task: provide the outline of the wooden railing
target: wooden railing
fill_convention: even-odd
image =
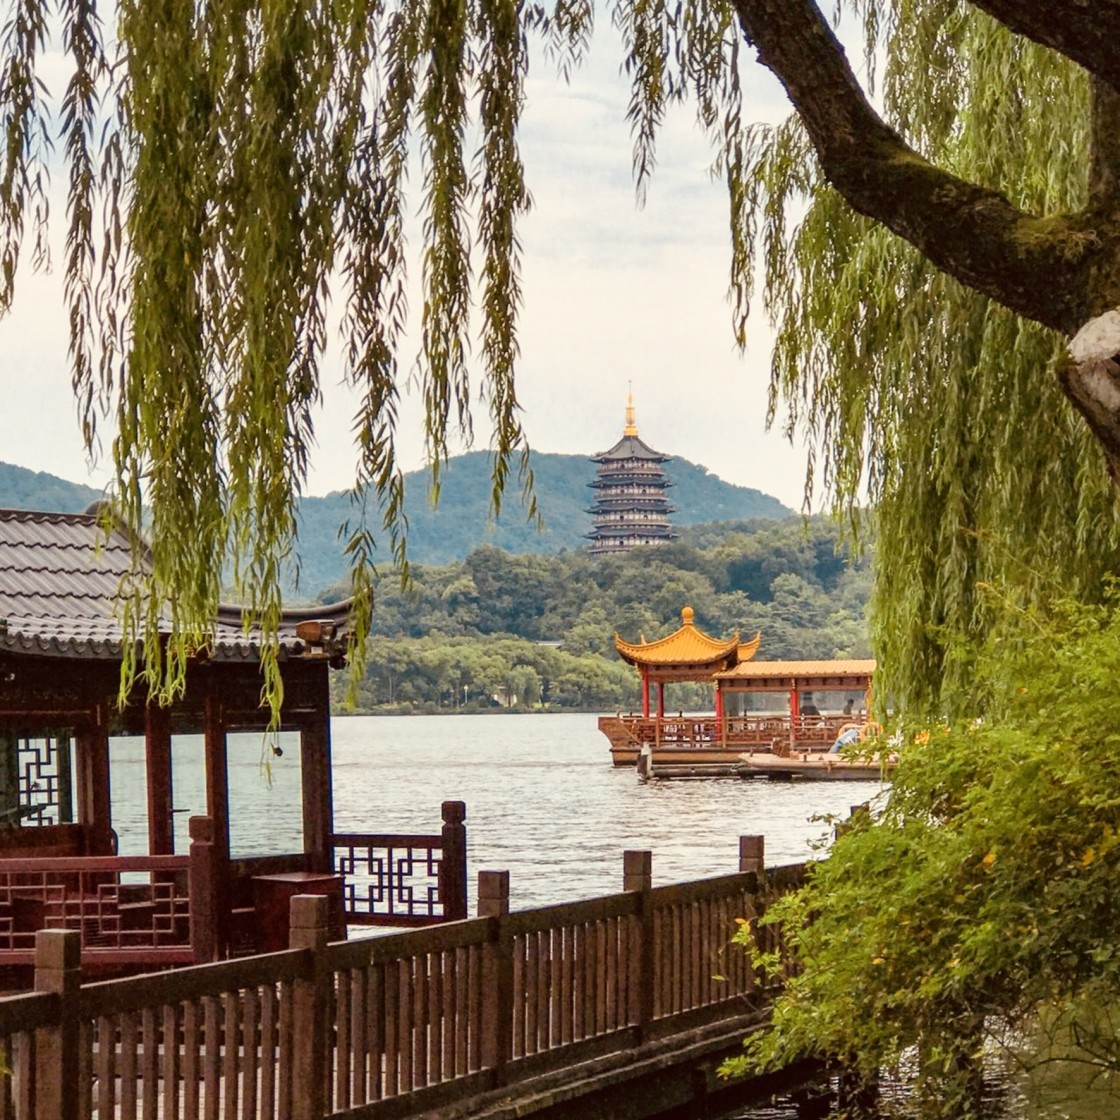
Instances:
[[[615,744],[628,748],[640,748],[647,745],[654,749],[686,748],[690,750],[721,749],[768,750],[778,745],[785,747],[793,743],[801,749],[824,749],[831,746],[842,728],[858,721],[849,715],[802,716],[792,722],[788,714],[757,715],[727,717],[723,724],[713,716],[669,717],[646,717],[634,716],[600,717],[599,727]]]
[[[307,872],[309,856],[297,854],[226,861],[220,853],[209,817],[190,818],[191,845],[189,856],[57,856],[0,858],[0,966],[30,966],[34,961],[35,935],[41,929],[76,930],[85,964],[118,967],[153,967],[204,962],[270,947],[271,935],[254,895],[254,882],[284,872]],[[334,930],[341,937],[344,924],[423,926],[467,917],[465,808],[461,801],[444,802],[442,832],[431,834],[346,833],[333,835],[333,874],[341,877],[341,884],[326,871],[337,901]],[[277,949],[286,942],[287,906],[284,902]]]
[[[82,951],[88,955],[100,955],[119,964],[138,959],[152,964],[189,962],[193,960],[190,928],[189,857],[160,856],[152,857],[91,857],[0,859],[0,959],[6,964],[32,964],[36,931],[45,928],[77,930]]]
[[[396,925],[414,927],[461,919],[467,917],[465,804],[460,801],[445,801],[441,807],[443,826],[440,834],[392,834],[338,833],[331,835],[334,870],[343,877],[343,911],[348,924]]]
[[[239,1115],[257,1120],[314,1120],[360,1107],[368,1118],[385,1109],[399,1116],[405,1095],[410,1109],[428,1108],[711,1022],[738,1021],[766,997],[740,950],[729,943],[738,919],[753,919],[770,898],[801,880],[801,867],[737,874],[685,885],[651,888],[649,853],[626,853],[625,891],[619,895],[510,914],[507,872],[480,873],[479,918],[377,938],[327,945],[328,899],[300,896],[293,900],[290,951],[82,987],[77,933],[41,930],[36,939],[36,993],[0,1000],[0,1048],[14,1074],[0,1081],[0,1120],[190,1119]],[[757,863],[760,844],[746,845],[742,867]]]

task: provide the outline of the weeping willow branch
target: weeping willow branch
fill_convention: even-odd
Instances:
[[[120,0],[117,41],[103,36],[97,0],[61,0],[62,45],[71,63],[59,118],[68,173],[65,284],[74,383],[85,444],[95,453],[106,411],[112,420],[118,514],[132,533],[150,537],[150,578],[138,567],[121,598],[132,637],[122,687],[141,673],[157,696],[180,690],[187,661],[206,648],[224,571],[262,637],[265,703],[279,710],[275,654],[281,563],[295,554],[297,502],[306,485],[331,293],[341,303],[345,375],[356,390],[354,515],[344,541],[364,627],[378,536],[407,574],[403,484],[396,448],[403,343],[413,313],[421,328],[417,366],[435,491],[451,431],[471,437],[477,397],[490,412],[494,508],[515,468],[532,497],[516,384],[522,287],[518,223],[531,201],[518,141],[534,39],[565,75],[586,54],[597,9],[592,0],[518,4],[513,0],[216,0],[186,5]],[[881,75],[881,113],[876,111],[814,0],[610,0],[605,10],[622,35],[638,198],[655,168],[660,127],[670,107],[690,99],[730,198],[732,330],[743,344],[757,265],[765,276],[764,308],[778,325],[771,409],[808,437],[819,484],[850,513],[866,492],[878,503],[883,659],[902,695],[929,703],[968,678],[964,648],[988,617],[977,584],[1009,570],[997,558],[1021,550],[1030,568],[1088,587],[1115,558],[1116,518],[1099,450],[1063,402],[1059,335],[1120,303],[1120,108],[1113,87],[1120,3],[1037,0],[843,0],[863,30],[868,87]],[[48,0],[13,0],[0,39],[0,311],[9,304],[24,241],[43,264],[52,124],[42,82]],[[752,127],[742,99],[750,45],[786,87],[798,116],[777,129]],[[422,306],[408,308],[406,261],[418,256]],[[419,246],[405,237],[418,211]],[[1120,408],[1105,421],[1120,434]]]

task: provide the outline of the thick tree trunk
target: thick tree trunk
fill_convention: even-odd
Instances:
[[[1071,401],[1085,419],[1104,451],[1113,482],[1120,486],[1120,310],[1112,310],[1088,322],[1070,343],[1070,361],[1063,366],[1061,373],[1063,386]]]

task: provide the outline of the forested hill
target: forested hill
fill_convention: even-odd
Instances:
[[[102,495],[100,491],[88,486],[67,481],[45,472],[35,472],[19,466],[0,462],[0,508],[50,512],[73,513],[81,512]]]
[[[511,480],[499,519],[490,517],[490,458],[487,452],[473,452],[450,459],[441,474],[440,502],[435,508],[429,500],[430,478],[424,470],[405,475],[409,554],[415,563],[444,564],[462,560],[485,543],[513,553],[549,553],[582,548],[591,525],[590,508],[595,467],[584,455],[532,454],[537,502],[544,521],[541,530],[527,520],[516,478]],[[677,510],[672,519],[677,526],[789,516],[791,511],[776,499],[756,490],[730,484],[687,460],[674,460],[665,467],[673,485],[668,494]],[[300,509],[300,597],[311,598],[342,579],[347,571],[338,529],[355,513],[345,491],[324,496],[303,498]],[[0,462],[0,507],[78,513],[100,494],[95,489]]]
[[[595,468],[586,456],[533,453],[532,460],[537,501],[544,523],[540,531],[526,519],[515,477],[510,482],[499,519],[490,517],[490,458],[487,452],[473,452],[452,458],[442,472],[439,504],[434,509],[429,500],[430,479],[425,471],[410,472],[405,478],[409,554],[417,563],[444,564],[465,559],[475,548],[488,543],[511,553],[547,553],[584,548],[591,525],[590,509]],[[729,484],[701,467],[679,458],[665,465],[672,487],[668,494],[677,511],[672,518],[675,525],[688,526],[717,521],[738,521],[789,516],[791,511],[776,499],[757,490]],[[352,513],[347,494],[339,492],[320,498],[306,498],[302,504],[300,534],[302,567],[301,586],[307,593],[335,582],[343,575],[343,561],[336,541],[337,529]]]

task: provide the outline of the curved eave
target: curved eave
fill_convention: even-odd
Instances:
[[[692,671],[710,674],[728,668],[736,663],[738,658],[739,636],[737,632],[731,639],[720,641],[687,624],[671,635],[653,642],[628,643],[616,633],[614,639],[616,650],[623,659],[636,667],[660,668]]]
[[[44,618],[10,616],[0,621],[0,652],[22,656],[120,662],[122,654],[122,637],[118,620],[111,616]],[[336,604],[284,609],[279,620],[278,649],[280,660],[328,658],[335,665],[344,659],[352,625],[353,600],[348,599]],[[197,660],[248,663],[259,662],[263,636],[258,625],[244,626],[241,607],[222,603],[218,609],[209,643],[198,651]],[[319,640],[311,641],[301,636],[297,629],[303,622],[317,622],[323,625]]]

